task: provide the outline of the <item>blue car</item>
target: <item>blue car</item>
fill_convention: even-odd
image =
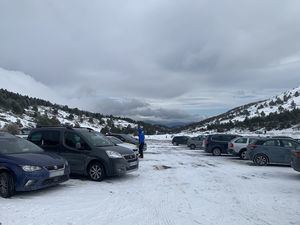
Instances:
[[[267,138],[269,139],[264,139],[258,140],[252,144],[251,144],[246,148],[248,149],[246,154],[248,155],[249,159],[253,161],[255,165],[261,166],[265,166],[269,164],[278,164],[291,165],[292,157],[292,151],[300,147],[300,143],[293,139],[289,138]]]
[[[0,195],[5,198],[12,196],[17,191],[30,191],[40,189],[59,184],[69,179],[70,169],[67,161],[63,158],[53,153],[46,153],[41,148],[26,140],[0,131]]]

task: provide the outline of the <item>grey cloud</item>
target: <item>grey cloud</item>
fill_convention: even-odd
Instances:
[[[261,99],[299,85],[300,61],[288,59],[300,57],[300,1],[249,0],[241,1],[182,0],[142,1],[93,0],[86,2],[77,0],[45,1],[31,0],[27,1],[7,0],[0,0],[0,67],[11,70],[18,70],[30,75],[36,81],[45,85],[64,98],[70,99],[69,104],[101,110],[101,112],[118,112],[123,109],[132,117],[135,113],[148,114],[152,113],[152,117],[181,117],[173,114],[174,109],[182,108],[184,112],[196,119],[205,109],[228,108],[254,100]],[[137,106],[127,99],[138,99],[151,105]],[[108,106],[101,108],[97,102],[101,102]],[[242,95],[235,92],[242,89]],[[111,99],[118,99],[117,103]]]

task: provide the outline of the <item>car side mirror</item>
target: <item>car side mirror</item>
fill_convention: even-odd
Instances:
[[[82,148],[81,143],[76,143],[76,149],[80,150]]]

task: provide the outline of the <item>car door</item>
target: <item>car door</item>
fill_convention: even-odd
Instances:
[[[32,142],[42,148],[47,152],[50,152],[59,153],[60,145],[60,132],[57,130],[51,130],[45,131],[47,130],[40,130],[42,131],[37,131],[32,133],[28,138],[28,140]]]
[[[264,142],[261,149],[261,152],[265,154],[269,158],[269,162],[272,163],[282,163],[283,159],[282,158],[282,153],[283,147],[282,149],[281,144],[279,140],[277,139],[272,139]]]
[[[183,144],[184,142],[184,136],[183,138],[182,136],[178,138],[178,144]]]
[[[239,152],[241,149],[246,147],[248,142],[248,138],[244,137],[242,137],[238,138],[237,140],[235,140],[234,144],[234,148],[235,152],[239,153]]]
[[[59,153],[60,147],[60,131],[56,130],[51,130],[47,131],[42,131],[42,144],[41,146],[45,151],[50,152]]]
[[[65,131],[63,135],[63,142],[62,147],[60,153],[60,155],[67,159],[69,163],[71,171],[71,173],[84,173],[86,166],[87,159],[90,149],[90,148],[83,138],[78,134],[72,131]]]
[[[296,142],[292,140],[287,139],[281,140],[282,149],[280,154],[283,161],[282,163],[289,164],[291,163],[292,157],[292,150],[295,150],[298,146],[299,144]]]

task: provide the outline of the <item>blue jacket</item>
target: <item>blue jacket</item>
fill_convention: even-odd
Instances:
[[[139,144],[144,143],[145,139],[144,133],[143,132],[141,128],[138,129],[138,130]]]

